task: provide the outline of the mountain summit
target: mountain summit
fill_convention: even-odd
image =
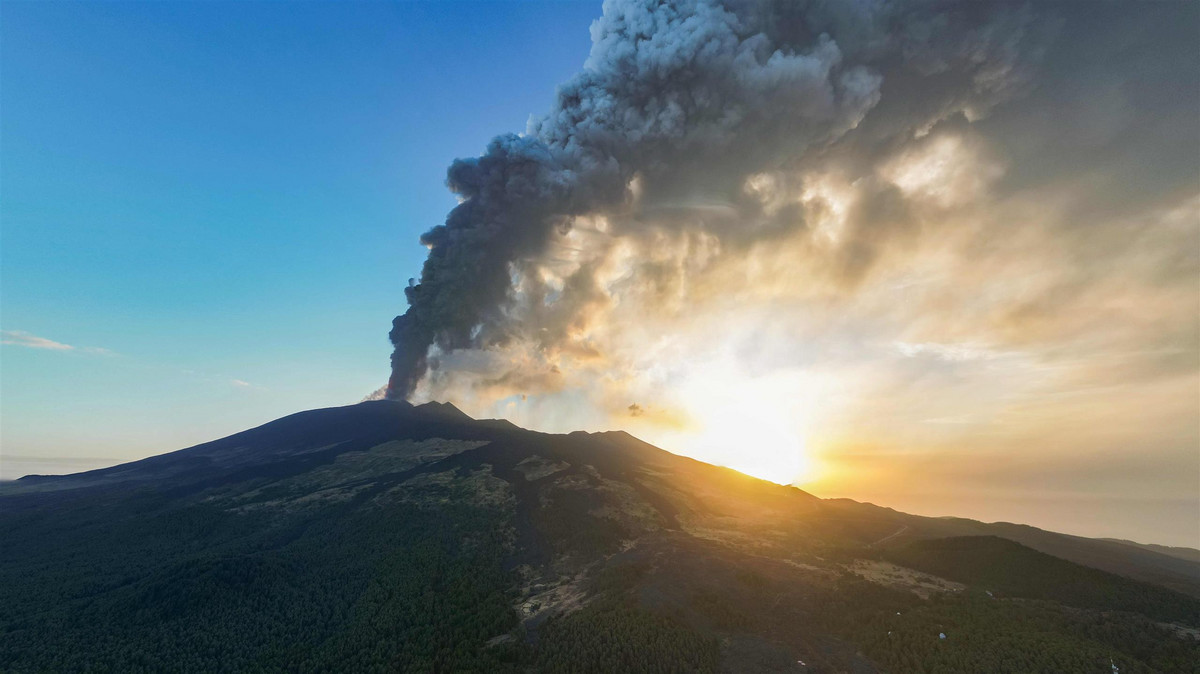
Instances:
[[[450,404],[383,400],[296,414],[217,441],[119,466],[67,476],[30,476],[0,489],[0,671],[805,671],[1107,671],[1110,659],[1124,671],[1193,671],[1200,658],[1200,562],[1117,541],[1083,539],[1015,525],[920,517],[846,500],[828,500],[663,451],[622,432],[543,434],[495,420],[475,421]]]

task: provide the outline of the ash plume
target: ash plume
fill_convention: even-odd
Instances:
[[[769,236],[780,228],[803,226],[802,218],[791,217],[773,226],[740,195],[748,176],[801,162],[808,153],[820,153],[853,131],[864,148],[883,148],[952,116],[980,119],[997,103],[1021,93],[1055,23],[1012,3],[723,1],[608,0],[591,30],[593,46],[581,72],[559,88],[552,111],[529,124],[526,134],[495,137],[481,156],[457,160],[448,168],[447,185],[461,200],[444,221],[420,237],[430,251],[419,278],[404,289],[409,309],[393,320],[389,398],[407,398],[436,360],[430,354],[498,346],[535,327],[519,325],[528,315],[510,311],[516,274],[584,216],[623,214],[622,227],[649,226],[639,213],[669,214],[681,204],[709,203],[731,215],[713,218],[708,226],[730,242]],[[870,262],[870,245],[856,247],[855,270]],[[655,217],[653,227],[670,227],[670,217]]]

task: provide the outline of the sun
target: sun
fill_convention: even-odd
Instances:
[[[703,367],[682,386],[683,405],[693,425],[672,441],[677,451],[708,462],[726,466],[755,477],[782,484],[800,484],[813,481],[817,476],[817,467],[807,447],[807,435],[816,397],[812,383],[803,373],[792,371],[753,376],[731,363],[720,363]]]
[[[805,483],[814,477],[812,462],[806,450],[806,440],[801,429],[790,423],[792,419],[782,405],[765,404],[760,400],[739,399],[724,407],[719,415],[708,418],[696,438],[697,447],[713,457],[713,461],[752,476],[782,484]]]

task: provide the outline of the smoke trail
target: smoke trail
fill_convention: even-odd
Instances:
[[[554,237],[570,230],[575,218],[627,209],[636,182],[640,204],[668,204],[702,197],[739,208],[737,194],[749,174],[778,167],[836,140],[863,124],[871,143],[882,144],[954,114],[977,117],[1024,85],[1027,65],[1040,42],[1030,11],[1005,4],[971,3],[967,7],[936,2],[757,2],[609,0],[591,29],[593,46],[582,71],[559,89],[555,107],[522,135],[497,136],[480,157],[456,160],[448,170],[448,186],[461,200],[444,222],[420,237],[430,251],[419,280],[405,289],[409,310],[395,318],[389,336],[394,347],[388,396],[405,399],[428,370],[430,347],[445,351],[502,345],[512,337],[514,317],[508,313],[515,269],[544,253]],[[909,94],[904,87],[917,81],[926,83]]]

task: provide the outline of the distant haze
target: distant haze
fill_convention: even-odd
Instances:
[[[117,459],[78,457],[58,457],[17,456],[4,455],[0,457],[0,480],[14,480],[27,475],[50,475],[78,473],[123,463]]]

